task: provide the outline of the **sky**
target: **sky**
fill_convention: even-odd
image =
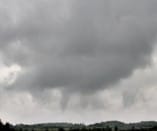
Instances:
[[[112,120],[117,120],[127,122],[145,121],[152,120],[157,120],[157,103],[156,105],[157,97],[156,95],[157,89],[157,1],[155,0],[62,0],[0,0],[0,94],[0,118],[4,121],[8,121],[12,123],[27,123],[66,122],[91,123]]]

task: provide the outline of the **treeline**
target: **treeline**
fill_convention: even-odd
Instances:
[[[6,123],[4,125],[0,119],[0,131],[15,131],[14,126],[10,125],[12,124]]]
[[[133,127],[130,129],[119,129],[116,125],[115,127],[111,127],[107,126],[108,127],[100,128],[94,127],[90,128],[86,127],[82,128],[41,128],[43,129],[39,128],[32,128],[26,129],[28,128],[21,128],[14,131],[157,131],[157,126],[148,128],[142,128],[136,129]]]
[[[118,128],[116,127],[113,129],[109,127],[105,127],[107,128],[88,128],[74,129],[69,129],[69,131],[118,131]],[[62,129],[62,131],[63,131],[63,130]]]
[[[90,128],[76,129],[71,129],[67,131],[157,131],[157,127],[147,128],[143,129],[145,128],[138,129],[136,129],[133,127],[132,129],[128,129],[122,130],[123,129],[118,129],[118,127],[113,127],[115,128],[106,127],[108,128]],[[67,130],[61,129],[58,131],[65,131]]]
[[[136,126],[136,128],[134,123],[131,127],[129,127],[125,128],[125,129],[119,126],[115,125],[109,125],[109,123],[106,125],[100,127],[100,124],[96,124],[91,126],[85,125],[80,124],[79,126],[78,124],[74,125],[72,124],[71,128],[70,125],[71,124],[64,124],[66,123],[59,124],[55,124],[58,126],[54,126],[52,123],[53,127],[49,127],[52,125],[50,124],[43,124],[32,126],[33,125],[28,125],[14,126],[9,123],[5,123],[5,125],[0,119],[0,131],[157,131],[157,125],[155,125],[151,126],[151,127],[146,124],[147,123],[143,124],[146,125],[141,127],[140,128]],[[65,125],[64,126],[64,127],[61,126]]]
[[[22,128],[19,130],[19,129],[15,131],[18,131],[157,131],[157,127],[149,128],[141,129],[143,128],[139,129],[134,129],[134,126],[132,129],[128,129],[122,130],[123,129],[118,129],[118,127],[110,128],[111,127],[107,127],[105,128],[74,128],[76,129],[72,128],[74,129],[70,128],[69,129],[65,128],[67,129],[61,128],[49,128],[45,129],[47,128],[40,130],[42,129],[22,129]]]

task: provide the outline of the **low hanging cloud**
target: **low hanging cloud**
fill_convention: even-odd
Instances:
[[[149,0],[118,0],[86,0],[82,1],[76,0],[65,0],[64,2],[60,0],[39,0],[27,1],[13,0],[13,4],[7,4],[11,1],[0,0],[1,5],[6,8],[0,9],[4,12],[0,19],[3,19],[0,23],[0,36],[1,44],[0,42],[1,51],[4,63],[9,64],[18,64],[24,72],[16,80],[11,86],[13,90],[25,90],[29,91],[34,95],[45,89],[60,89],[63,93],[63,104],[68,100],[68,96],[72,93],[90,94],[104,89],[116,84],[121,80],[127,78],[137,69],[146,67],[147,65],[151,63],[151,56],[155,43],[157,28],[157,1],[155,0],[147,1]]]

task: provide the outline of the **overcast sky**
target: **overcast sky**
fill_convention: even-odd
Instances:
[[[127,122],[149,120],[157,120],[157,94],[157,47],[157,0],[0,0],[0,118],[5,121],[9,121],[13,123],[30,123],[53,122],[79,122],[90,123],[111,120],[119,120]]]

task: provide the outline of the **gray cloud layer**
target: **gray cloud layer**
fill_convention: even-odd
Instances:
[[[155,41],[157,30],[157,0],[118,0],[86,0],[82,1],[78,0],[67,0],[64,2],[60,0],[43,0],[26,1],[14,0],[13,4],[3,9],[3,15],[0,16],[1,21],[0,24],[1,32],[0,30],[1,50],[3,56],[4,62],[8,64],[17,63],[25,70],[25,73],[20,76],[14,84],[12,89],[18,89],[27,90],[34,94],[34,95],[39,93],[35,93],[44,89],[56,88],[63,90],[63,99],[62,103],[65,103],[70,93],[93,93],[113,85],[121,80],[130,76],[134,70],[147,66],[150,62],[150,56],[155,45]],[[8,4],[1,0],[1,4]]]

